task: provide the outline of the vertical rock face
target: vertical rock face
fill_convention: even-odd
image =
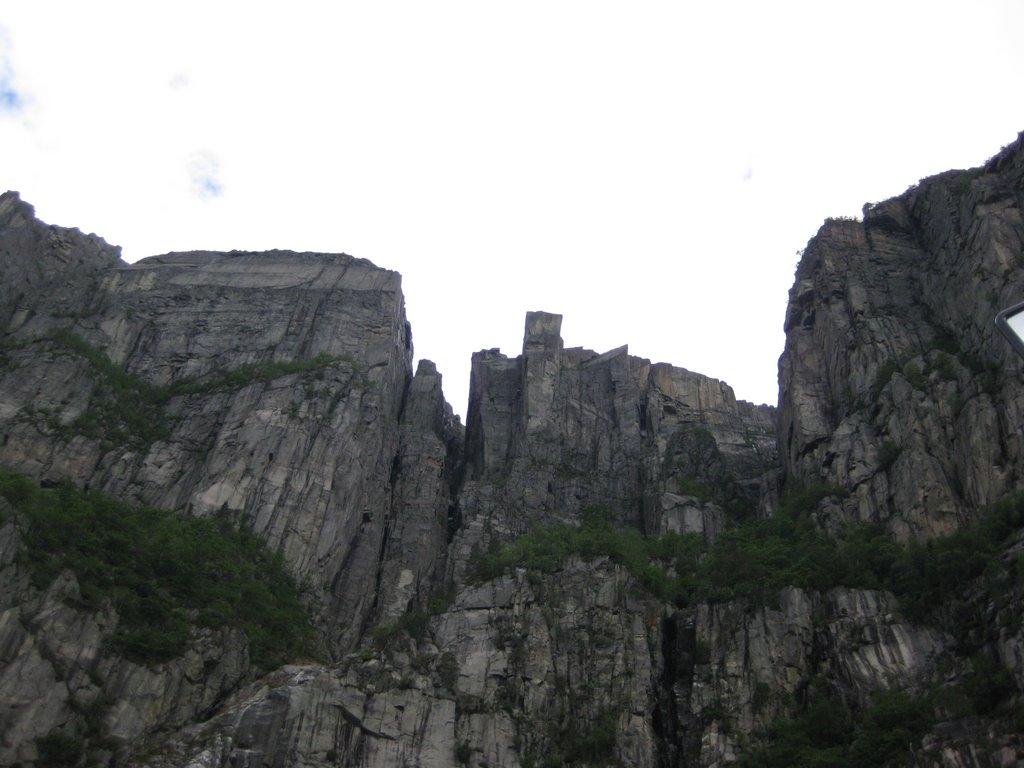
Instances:
[[[241,519],[284,555],[298,579],[311,585],[331,651],[352,648],[376,602],[375,579],[365,577],[377,567],[391,516],[394,459],[401,449],[400,419],[411,372],[412,347],[397,274],[350,257],[270,252],[261,254],[172,254],[106,270],[96,289],[80,301],[20,314],[9,326],[8,362],[0,373],[0,462],[40,477],[71,477],[81,484],[125,498],[202,515],[223,511]],[[100,351],[110,360],[99,364],[81,349]],[[415,395],[409,417],[423,418]]]
[[[1021,487],[1021,419],[1024,394],[1019,378],[1020,362],[992,325],[996,311],[1024,299],[1022,194],[1024,153],[1019,139],[980,169],[950,172],[925,180],[902,196],[865,208],[864,221],[828,221],[809,243],[797,271],[786,320],[787,342],[780,363],[780,434],[784,471],[797,482],[829,481],[852,491],[850,498],[828,512],[833,523],[849,520],[883,520],[899,539],[928,538],[957,529],[980,508]]]
[[[454,499],[453,490],[459,465],[462,441],[461,427],[443,396],[440,376],[432,362],[422,360],[409,387],[400,423],[398,451],[392,462],[392,503],[381,552],[379,601],[376,621],[385,623],[395,621],[413,607],[424,607],[442,582]]]
[[[121,264],[120,249],[111,246],[95,235],[86,236],[76,230],[47,225],[35,218],[34,208],[21,200],[16,191],[0,194],[0,328],[19,322],[33,313],[37,305],[44,304],[59,311],[73,313],[86,304],[99,279],[107,269]]]
[[[38,742],[77,722],[104,733],[104,746],[97,758],[111,758],[114,749],[140,745],[153,731],[183,727],[209,714],[215,705],[245,680],[250,668],[245,638],[237,629],[197,632],[179,657],[151,668],[129,661],[112,649],[111,641],[118,626],[118,614],[108,603],[98,611],[85,609],[76,576],[65,569],[44,589],[33,588],[26,564],[20,561],[20,531],[10,506],[0,498],[0,517],[7,521],[0,530],[0,585],[4,586],[0,612],[0,688],[4,693],[0,706],[0,765],[31,764],[39,758]]]
[[[580,510],[589,505],[607,505],[616,520],[655,533],[671,530],[713,534],[723,527],[725,507],[739,514],[753,514],[762,500],[761,488],[776,467],[774,408],[737,401],[730,387],[719,381],[678,368],[629,356],[626,346],[601,354],[582,349],[564,349],[559,335],[561,316],[531,311],[527,316],[522,356],[511,359],[492,349],[473,355],[465,466],[460,505],[472,543],[486,546],[491,536],[505,537],[520,533],[532,522],[577,521]],[[486,529],[482,537],[471,534]]]
[[[432,619],[420,638],[396,637],[330,668],[314,666],[286,668],[226,702],[220,714],[200,728],[186,729],[152,765],[329,764],[377,766],[485,764],[510,768],[553,760],[611,762],[617,758],[630,765],[658,765],[660,744],[651,720],[651,708],[661,684],[659,604],[644,596],[629,576],[617,567],[571,562],[557,579],[529,580],[524,572],[503,576],[477,588],[462,590],[447,611]]]
[[[15,503],[0,500],[0,762],[173,766],[488,765],[721,766],[783,742],[771,759],[871,765],[871,727],[889,729],[902,765],[1012,765],[1024,760],[1018,725],[1024,654],[1020,527],[1007,516],[996,540],[973,532],[976,550],[918,549],[919,560],[988,559],[921,612],[882,587],[913,582],[910,559],[872,577],[817,583],[804,572],[825,566],[777,543],[796,534],[810,550],[857,538],[852,523],[873,522],[886,531],[848,567],[865,569],[901,543],[933,541],[982,519],[988,507],[1021,487],[1022,367],[991,326],[996,309],[1024,298],[1024,148],[1020,139],[978,170],[942,174],[865,211],[864,221],[829,221],[807,246],[789,299],[779,409],[742,402],[718,379],[630,356],[626,347],[602,353],[563,346],[559,314],[528,312],[520,356],[485,349],[473,356],[466,430],[445,401],[437,369],[426,360],[415,371],[398,275],[349,256],[282,252],[168,254],[128,266],[101,239],[41,224],[13,192],[0,197],[0,463],[46,483],[63,479],[122,498],[247,526],[279,553],[300,582],[320,635],[319,660],[301,659],[258,677],[239,628],[193,629],[184,653],[160,664],[134,664],[117,650],[118,605],[83,601],[77,575],[68,568],[42,584],[20,554],[27,518]],[[683,560],[630,559],[637,542],[689,542],[706,562],[731,562],[709,589]],[[781,589],[734,590],[762,555],[790,578]],[[495,569],[488,558],[532,548],[558,549],[539,564],[525,555]],[[599,549],[594,531],[609,533],[621,546]],[[751,529],[764,551],[738,548]],[[658,587],[688,570],[677,594]],[[572,550],[571,531],[592,536]]]

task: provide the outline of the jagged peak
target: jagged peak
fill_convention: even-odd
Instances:
[[[1015,164],[1024,166],[1024,131],[1020,131],[1017,136],[1016,139],[1005,146],[984,164],[984,169],[986,173],[998,172],[1006,170]]]
[[[22,200],[19,192],[13,190],[9,190],[0,195],[0,228],[5,228],[9,226],[19,217],[28,220],[35,219],[35,211],[33,206]]]
[[[436,365],[434,362],[428,359],[420,359],[418,362],[415,376],[419,377],[426,376],[436,376],[438,373]]]

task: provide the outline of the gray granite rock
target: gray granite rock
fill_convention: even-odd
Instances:
[[[475,557],[539,525],[578,525],[595,514],[649,535],[695,532],[711,543],[731,527],[778,513],[786,494],[817,483],[834,489],[811,512],[823,535],[840,536],[851,521],[879,522],[899,542],[923,541],[951,533],[979,518],[988,505],[1024,487],[1021,459],[1024,366],[991,328],[996,309],[1024,298],[1024,148],[1020,139],[979,169],[928,178],[899,197],[866,208],[863,221],[828,221],[807,246],[790,295],[778,409],[738,401],[723,381],[615,351],[564,348],[559,314],[528,312],[521,355],[486,350],[474,354],[465,430],[444,399],[439,372],[426,360],[415,371],[398,275],[350,256],[283,252],[168,254],[128,266],[99,238],[42,224],[15,194],[0,195],[0,463],[45,482],[62,478],[127,499],[199,515],[227,515],[250,527],[278,552],[301,584],[320,633],[320,660],[301,659],[257,678],[238,630],[195,630],[183,655],[150,668],[127,661],[108,640],[118,625],[116,605],[84,605],[73,572],[36,585],[19,555],[22,517],[0,499],[0,762],[39,765],[41,739],[57,733],[83,741],[94,763],[142,766],[525,766],[560,763],[636,766],[724,766],[757,745],[775,718],[797,715],[813,689],[858,712],[883,688],[933,694],[934,726],[912,750],[915,766],[1008,766],[1024,760],[1015,714],[1024,680],[1020,530],[1001,543],[985,573],[915,624],[887,591],[840,586],[819,592],[790,585],[761,599],[665,602],[618,562],[570,556],[554,569],[515,568],[482,576],[468,566]],[[965,715],[955,702],[987,662],[1007,705]]]

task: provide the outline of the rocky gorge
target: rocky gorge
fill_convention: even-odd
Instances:
[[[1021,602],[1024,585],[1024,366],[991,323],[997,310],[1024,299],[1024,134],[980,167],[926,178],[898,197],[865,207],[861,220],[827,220],[803,251],[790,294],[777,407],[740,402],[725,382],[628,353],[563,347],[559,314],[528,312],[520,354],[474,353],[466,424],[453,415],[434,364],[415,360],[398,274],[344,254],[175,252],[126,265],[104,239],[40,222],[16,192],[0,196],[0,762],[28,766],[601,766],[845,765],[1010,766],[1024,763],[1024,643]]]

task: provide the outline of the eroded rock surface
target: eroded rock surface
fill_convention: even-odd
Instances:
[[[39,757],[38,740],[59,733],[85,744],[86,738],[104,743],[96,758],[110,757],[143,748],[155,732],[178,728],[209,715],[213,707],[251,675],[246,640],[238,630],[196,631],[183,654],[167,663],[144,667],[125,658],[110,643],[118,624],[117,612],[108,602],[96,610],[84,606],[75,574],[64,570],[44,591],[33,587],[24,563],[19,562],[18,518],[1,498],[0,509],[7,522],[0,531],[0,584],[5,585],[0,621],[0,720],[0,764],[33,764]]]
[[[95,290],[79,304],[42,307],[11,322],[0,381],[0,462],[42,478],[72,478],[78,483],[123,498],[201,515],[224,511],[240,518],[286,557],[296,577],[312,586],[330,651],[351,649],[377,601],[375,579],[363,577],[377,566],[391,516],[394,460],[400,449],[400,418],[411,379],[412,345],[397,274],[348,256],[270,252],[259,254],[173,254],[107,269]],[[120,372],[115,376],[67,342],[72,336],[106,355]],[[442,441],[456,438],[458,428],[436,426]]]
[[[1021,488],[1022,364],[991,327],[996,309],[1024,298],[1024,140],[1018,140],[981,168],[929,178],[899,197],[865,208],[864,221],[828,221],[805,250],[789,300],[779,408],[739,402],[723,381],[627,354],[563,348],[558,314],[529,312],[521,355],[486,349],[474,355],[466,430],[451,413],[434,364],[422,360],[415,371],[398,275],[349,256],[282,252],[169,254],[126,266],[103,240],[42,224],[12,192],[0,197],[0,463],[46,483],[62,479],[118,497],[249,526],[280,554],[301,583],[320,635],[319,659],[303,658],[259,677],[239,629],[194,630],[182,656],[145,667],[116,652],[117,605],[85,603],[71,570],[38,585],[20,554],[23,516],[0,498],[0,762],[41,765],[47,750],[79,748],[74,761],[137,766],[550,766],[554,765],[725,766],[772,742],[780,718],[799,718],[823,700],[851,726],[890,690],[921,703],[928,722],[914,730],[903,762],[923,766],[1010,766],[1024,761],[1019,722],[1024,666],[1020,529],[1003,531],[982,572],[915,614],[878,584],[782,588],[737,596],[726,589],[664,597],[621,556],[574,553],[542,568],[525,562],[494,573],[480,563],[527,531],[602,524],[654,536],[688,532],[712,547],[732,530],[775,515],[806,515],[823,535],[841,539],[853,523],[876,522],[898,543],[931,541],[982,520],[989,506]],[[796,490],[822,488],[809,509],[793,512]]]
[[[669,531],[699,533],[711,539],[726,525],[727,513],[737,517],[757,515],[759,508],[771,508],[777,463],[774,408],[737,401],[729,385],[700,374],[630,356],[625,346],[602,354],[583,349],[564,349],[560,335],[561,316],[533,311],[527,315],[522,356],[510,358],[493,349],[473,355],[464,478],[459,497],[462,525],[455,543],[455,573],[474,548],[484,549],[523,532],[531,523],[578,522],[581,510],[594,505],[607,506],[616,521],[655,534]]]
[[[982,508],[1021,486],[1021,362],[992,325],[997,310],[1024,299],[1022,192],[1024,160],[1020,139],[982,167],[927,178],[903,195],[866,208],[863,221],[829,220],[809,243],[798,268],[786,319],[787,343],[780,364],[780,437],[785,473],[799,482],[827,481],[851,490],[850,499],[828,513],[834,525],[844,520],[883,520],[899,539],[928,538],[955,530]]]

